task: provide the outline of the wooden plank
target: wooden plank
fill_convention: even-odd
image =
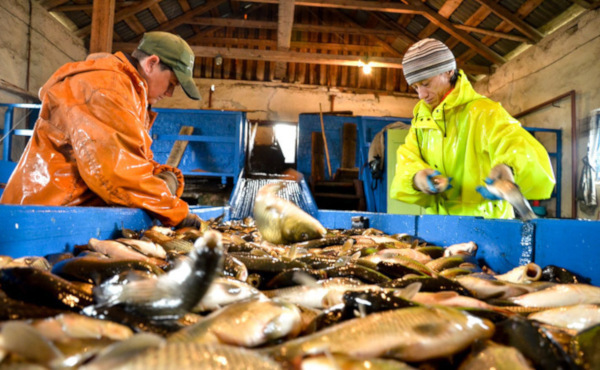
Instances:
[[[492,36],[500,38],[505,39],[516,41],[524,43],[531,43],[531,40],[525,37],[515,35],[496,31],[483,29],[475,27],[467,26],[465,25],[455,24],[455,27],[469,32],[478,33],[484,35]]]
[[[146,31],[145,27],[144,27],[136,16],[131,16],[124,19],[124,20],[129,27],[138,35],[143,35]]]
[[[295,7],[294,0],[283,0],[279,2],[278,11],[277,34],[277,50],[284,51],[289,51],[291,43],[292,28],[294,21],[294,17]],[[287,62],[276,62],[274,66],[275,69],[274,74],[274,78],[280,80],[286,78]]]
[[[96,0],[93,7],[92,22],[90,28],[91,31],[89,53],[104,52],[112,53],[115,8],[115,0]]]
[[[161,7],[157,4],[155,4],[149,7],[150,11],[159,24],[165,23],[168,22],[168,18],[164,13]]]
[[[188,140],[176,140],[172,148],[168,158],[166,164],[173,167],[178,167],[188,143]],[[182,126],[179,131],[179,135],[192,135],[195,127],[189,126]]]
[[[145,0],[137,4],[120,10],[114,14],[114,6],[112,9],[112,13],[114,17],[113,23],[117,23],[129,17],[134,15],[139,12],[142,11],[159,2],[161,0]],[[85,37],[89,35],[91,31],[92,26],[90,25],[80,29],[75,32],[75,35],[79,37]],[[94,4],[94,8],[96,8],[96,4]]]
[[[481,4],[491,9],[495,14],[506,22],[510,24],[519,31],[526,36],[535,42],[539,42],[543,38],[543,34],[536,29],[532,27],[528,24],[518,17],[512,14],[509,10],[498,4],[492,1],[488,0],[476,0]]]
[[[486,45],[469,35],[465,32],[454,27],[451,22],[426,6],[420,3],[416,0],[407,0],[413,5],[421,9],[424,16],[432,22],[436,23],[441,28],[468,46],[476,51],[481,55],[492,62],[498,64],[503,64],[507,61],[501,56],[492,50]]]
[[[343,9],[359,10],[379,12],[386,12],[400,14],[411,14],[419,11],[412,6],[398,3],[375,1],[342,0],[326,0],[321,1],[317,0],[312,1],[308,0],[295,0],[295,6],[319,7]],[[245,2],[261,3],[274,4],[278,4],[280,0],[248,0]]]
[[[449,19],[453,12],[462,4],[463,0],[452,0],[450,1],[445,1],[438,11],[438,14],[447,19]],[[421,39],[427,38],[433,34],[439,27],[435,23],[431,22],[420,32],[419,31],[418,37]]]

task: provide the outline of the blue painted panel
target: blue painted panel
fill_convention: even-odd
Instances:
[[[17,164],[17,162],[6,161],[4,160],[0,160],[0,183],[6,184],[12,173]]]
[[[477,259],[481,261],[498,273],[503,273],[519,265],[523,251],[521,246],[523,222],[516,220],[489,220],[481,218],[471,217],[423,215],[418,217],[418,227],[417,232],[418,236],[429,243],[444,246],[472,241],[478,245]],[[528,247],[526,241],[525,250]]]
[[[236,180],[245,162],[245,148],[246,120],[245,113],[239,112],[203,110],[155,109],[159,113],[151,131],[153,139],[152,150],[154,154],[154,160],[165,164],[182,126],[194,126],[193,135],[199,139],[189,142],[178,167],[187,175],[198,175],[225,176],[235,178]],[[182,135],[180,139],[189,138]]]
[[[297,170],[302,173],[310,183],[311,179],[312,145],[312,132],[322,133],[320,117],[318,114],[300,114],[298,124],[297,159]],[[357,117],[345,116],[323,115],[323,126],[324,124],[331,167],[332,177],[341,164],[343,127],[345,123],[350,123],[357,124]],[[324,170],[325,168],[325,179],[330,180],[328,176],[327,161],[325,158]],[[358,149],[356,152],[356,164],[359,165]]]
[[[109,239],[120,235],[120,231],[123,227],[138,230],[148,227],[151,223],[151,219],[145,212],[140,209],[97,207],[52,207],[0,205],[0,224],[3,230],[0,236],[0,254],[14,257],[31,256],[38,256],[71,250],[75,245],[86,244],[90,238]]]
[[[584,277],[591,278],[593,284],[600,285],[600,244],[599,240],[600,232],[600,221],[594,221],[549,219],[536,219],[535,250],[534,261],[543,268],[548,265],[555,265],[576,272]]]
[[[351,218],[357,216],[362,216],[369,219],[369,226],[389,234],[404,233],[415,236],[416,232],[415,216],[407,215],[394,215],[378,213],[364,212],[352,212],[329,210],[319,210],[317,218],[326,228],[337,229],[350,229],[352,225]]]

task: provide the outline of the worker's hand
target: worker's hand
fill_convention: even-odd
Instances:
[[[512,170],[510,167],[504,164],[498,164],[492,168],[488,176],[491,181],[490,183],[486,182],[489,186],[493,182],[497,180],[505,180],[510,182],[515,183],[515,182]]]
[[[489,200],[503,200],[503,198],[499,196],[492,193],[486,186],[481,186],[481,185],[476,187],[476,191],[480,193],[483,197]],[[483,181],[488,185],[492,185],[495,181],[488,177]]]
[[[202,219],[198,216],[197,215],[192,213],[188,213],[188,215],[175,227],[177,228],[192,227],[197,228],[199,229],[201,225]]]
[[[155,176],[159,178],[166,182],[168,188],[172,195],[176,195],[179,184],[178,181],[176,174],[170,171],[164,171],[160,173]]]
[[[435,194],[440,193],[451,188],[450,182],[452,179],[441,175],[439,171],[431,169],[425,169],[420,171],[414,176],[413,181],[413,186],[418,190],[424,193],[429,194]]]

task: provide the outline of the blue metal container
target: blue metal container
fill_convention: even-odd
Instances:
[[[600,285],[600,271],[595,264],[598,259],[598,249],[597,236],[600,229],[600,222],[575,220],[539,219],[526,223],[516,220],[488,220],[474,217],[393,215],[379,213],[334,211],[320,210],[316,216],[326,228],[351,228],[351,217],[362,216],[369,218],[370,226],[390,234],[406,233],[422,239],[431,244],[446,246],[457,243],[472,241],[478,245],[477,260],[498,273],[503,273],[514,267],[533,261],[543,267],[550,264],[562,267],[591,279],[592,284]],[[70,250],[76,245],[87,243],[90,238],[108,239],[118,237],[122,228],[138,230],[151,226],[152,221],[144,211],[137,209],[113,208],[9,206],[0,204],[0,224],[2,228],[0,235],[0,255],[20,256],[38,256]],[[210,208],[192,207],[192,211],[204,219],[214,218],[223,215],[226,221],[230,216],[230,207],[216,207]]]

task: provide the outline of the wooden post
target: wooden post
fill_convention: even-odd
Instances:
[[[321,104],[319,104],[320,112],[320,119],[322,131],[323,141],[326,156],[328,168],[329,179],[333,178],[332,177],[332,174],[330,160],[327,143],[325,130],[324,125],[322,110]]]
[[[344,123],[343,127],[342,142],[342,147],[341,168],[354,168],[356,161],[356,141],[357,129],[355,124],[351,123]]]
[[[104,52],[112,53],[112,49],[114,22],[115,10],[115,0],[94,0],[93,3],[92,18],[89,53]]]
[[[317,132],[312,132],[311,139],[311,183],[314,190],[316,183],[324,180],[324,159],[323,138],[321,134]]]

